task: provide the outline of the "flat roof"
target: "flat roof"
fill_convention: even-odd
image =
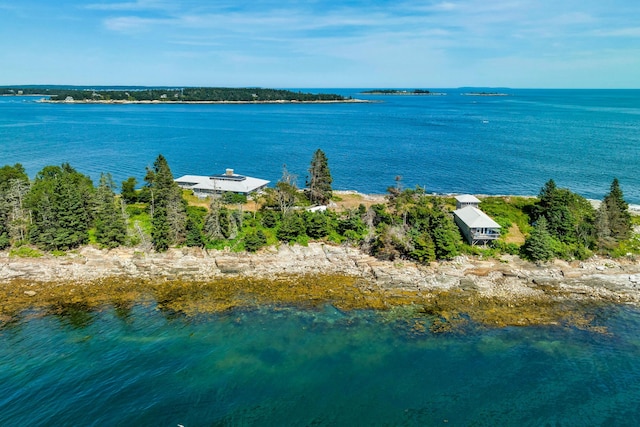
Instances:
[[[228,175],[223,175],[204,176],[194,175],[185,175],[174,180],[180,185],[195,191],[208,192],[218,192],[249,193],[267,185],[271,181],[240,175]]]

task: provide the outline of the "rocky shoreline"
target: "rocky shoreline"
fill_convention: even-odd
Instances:
[[[286,276],[340,275],[357,278],[360,287],[419,292],[435,292],[460,290],[477,292],[481,297],[493,298],[507,302],[547,294],[562,299],[606,301],[640,305],[640,263],[629,260],[614,260],[595,257],[587,261],[566,262],[562,261],[539,265],[524,261],[515,256],[503,256],[499,259],[486,259],[459,257],[454,260],[423,265],[407,261],[381,261],[353,248],[311,242],[308,246],[294,246],[282,245],[265,249],[256,254],[210,251],[197,248],[184,248],[172,249],[165,253],[145,253],[132,248],[119,248],[107,251],[88,246],[62,257],[49,255],[38,258],[22,258],[9,256],[7,252],[0,253],[0,282],[3,287],[15,280],[40,282],[89,283],[108,278],[152,280],[180,280],[209,281],[230,277],[268,279]]]

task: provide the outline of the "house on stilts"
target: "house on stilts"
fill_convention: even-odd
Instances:
[[[469,195],[461,195],[456,197],[456,205],[457,209],[453,212],[454,219],[468,243],[472,245],[485,245],[490,242],[499,238],[501,226],[478,208],[480,200],[473,196]]]

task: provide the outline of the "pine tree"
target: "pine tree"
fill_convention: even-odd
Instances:
[[[186,229],[187,234],[186,235],[186,245],[190,247],[201,247],[204,245],[202,237],[202,232],[195,219],[189,216],[187,220]]]
[[[244,240],[244,244],[246,251],[251,252],[255,252],[262,247],[266,245],[267,241],[266,236],[262,230],[258,230],[256,231],[252,231],[246,234]]]
[[[96,192],[96,217],[95,221],[96,231],[96,239],[103,247],[113,248],[125,243],[127,234],[126,222],[121,208],[115,197],[113,180],[110,174],[101,174],[99,185]]]
[[[413,238],[413,242],[414,248],[410,255],[413,258],[421,262],[430,262],[436,260],[435,245],[431,236],[428,232],[424,232],[417,235]]]
[[[526,239],[521,249],[524,257],[533,261],[547,261],[553,258],[554,255],[552,247],[552,238],[548,231],[547,227],[548,223],[545,217],[541,216],[536,223],[533,230]]]
[[[328,160],[324,152],[320,149],[317,149],[313,156],[309,170],[310,175],[309,179],[306,183],[308,189],[307,191],[309,200],[315,204],[327,204],[330,200],[332,196],[332,179],[328,164]]]
[[[603,203],[607,215],[611,238],[618,242],[630,238],[632,227],[630,214],[628,210],[628,205],[625,200],[617,178],[615,178],[611,184],[610,191],[604,198]]]
[[[539,196],[539,200],[534,207],[532,216],[535,223],[539,218],[545,217],[547,224],[547,230],[552,237],[565,244],[587,248],[593,245],[595,241],[595,232],[594,225],[596,218],[596,214],[590,203],[583,197],[563,188],[557,188],[553,180],[549,180],[541,190]]]
[[[450,215],[446,213],[440,204],[436,203],[433,208],[432,216],[430,220],[430,231],[435,247],[436,259],[443,260],[451,259],[459,254],[458,248],[461,238],[461,236],[458,228]]]
[[[207,212],[206,208],[193,206],[187,206],[187,213],[186,236],[186,245],[190,247],[200,247],[204,246],[203,235],[202,231],[204,219]]]
[[[329,232],[329,221],[328,214],[321,212],[309,212],[305,215],[306,231],[308,236],[314,239],[319,239],[325,237]]]
[[[171,244],[171,231],[164,206],[156,209],[152,222],[152,229],[151,233],[152,243],[157,252],[163,252],[167,250]]]
[[[124,201],[129,204],[138,202],[139,198],[138,194],[135,189],[137,182],[135,177],[129,177],[128,179],[122,182],[121,187],[121,196]]]
[[[70,165],[64,163],[61,167],[53,166],[47,166],[37,174],[35,181],[25,199],[25,205],[31,210],[32,218],[32,223],[29,230],[29,237],[32,243],[49,250],[53,249],[64,250],[71,249],[87,242],[89,225],[93,219],[94,188],[90,179],[74,170]]]
[[[63,178],[57,181],[54,192],[58,197],[54,198],[53,210],[54,216],[57,220],[56,235],[54,236],[53,247],[56,249],[66,250],[80,246],[88,241],[89,216],[83,200],[81,192],[77,191],[75,183],[67,174]]]
[[[296,213],[289,213],[284,215],[277,231],[276,235],[279,240],[287,243],[296,240],[298,236],[305,234],[305,225],[301,217]]]
[[[182,197],[182,190],[174,180],[170,169],[167,160],[160,154],[155,161],[152,169],[148,169],[145,178],[147,189],[150,195],[150,213],[152,217],[152,228],[158,228],[156,234],[158,238],[153,238],[154,232],[152,229],[152,240],[156,249],[160,251],[165,250],[171,245],[183,243],[186,237],[186,204]],[[156,240],[161,246],[156,246]],[[159,210],[163,212],[158,215]]]

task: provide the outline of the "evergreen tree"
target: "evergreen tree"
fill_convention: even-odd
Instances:
[[[94,188],[90,179],[76,171],[69,164],[64,164],[60,167],[54,166],[47,166],[37,174],[35,181],[26,197],[25,205],[31,209],[32,217],[32,224],[29,230],[29,237],[32,243],[49,250],[55,249],[62,250],[72,249],[88,241],[88,228],[93,219]]]
[[[103,247],[113,248],[125,243],[127,234],[127,229],[125,219],[122,208],[116,199],[114,191],[115,185],[110,174],[101,174],[99,185],[96,192],[96,212],[95,217],[96,239]]]
[[[324,152],[320,149],[317,149],[313,156],[309,170],[310,176],[306,184],[308,188],[307,193],[309,200],[314,204],[327,204],[330,200],[332,196],[332,178],[328,164],[328,160]]]
[[[295,241],[298,236],[305,234],[305,225],[303,220],[298,214],[294,213],[289,213],[284,215],[281,222],[279,227],[276,233],[277,239],[283,242],[287,242]]]
[[[548,223],[545,217],[541,216],[536,223],[530,235],[526,238],[521,250],[524,257],[533,261],[547,261],[553,258],[554,254],[553,249],[553,241],[551,236],[548,231],[547,227]]]
[[[174,180],[170,169],[167,160],[160,154],[155,161],[152,169],[148,169],[145,177],[146,187],[150,195],[150,213],[152,217],[152,228],[158,228],[156,234],[159,239],[153,239],[155,248],[160,251],[165,250],[171,245],[183,243],[186,237],[186,204],[182,197],[182,190]],[[161,246],[155,245],[156,240]],[[161,210],[161,215],[156,214]],[[154,233],[152,229],[152,237]]]
[[[202,233],[203,223],[204,218],[207,212],[205,208],[202,207],[188,206],[187,211],[186,238],[186,245],[190,247],[202,247],[204,244]]]
[[[190,247],[202,247],[204,244],[202,237],[202,232],[196,221],[190,216],[188,216],[186,227],[186,245]]]
[[[135,188],[137,184],[137,181],[135,177],[129,177],[128,179],[122,182],[121,187],[121,196],[124,201],[129,204],[135,203],[139,201],[139,197],[137,192]]]
[[[447,260],[457,256],[459,252],[458,248],[461,241],[461,236],[458,228],[450,215],[445,212],[444,208],[439,203],[435,203],[433,209],[432,216],[430,222],[430,231],[435,247],[436,258],[440,260]]]
[[[28,182],[28,177],[24,168],[20,163],[16,163],[14,166],[6,165],[0,168],[0,192],[5,192],[9,190],[11,186],[12,181],[19,180],[24,182]]]
[[[614,241],[618,242],[630,238],[632,227],[630,214],[628,210],[628,205],[625,200],[617,178],[615,178],[611,184],[610,191],[604,198],[602,204],[606,213],[611,237]]]
[[[171,231],[165,207],[158,207],[155,211],[152,221],[152,229],[151,233],[152,243],[156,251],[163,252],[167,250],[172,243],[171,236]]]
[[[266,236],[262,230],[258,230],[256,231],[251,231],[247,233],[244,239],[244,244],[246,251],[251,252],[255,252],[262,247],[266,245],[267,241]]]
[[[272,210],[264,210],[262,213],[261,224],[266,228],[273,228],[278,224],[279,216],[278,218],[278,213]]]
[[[541,190],[538,201],[532,210],[534,222],[545,216],[547,223],[547,230],[551,236],[569,247],[581,246],[586,249],[594,244],[595,229],[594,227],[596,216],[592,205],[583,197],[574,193],[567,189],[558,188],[553,180],[549,180]]]
[[[324,237],[329,234],[329,219],[327,214],[322,212],[308,212],[306,216],[305,214],[306,232],[308,236],[314,239],[319,239]]]
[[[410,255],[413,259],[422,262],[430,262],[436,260],[435,245],[431,236],[428,232],[420,233],[413,237],[413,242],[414,248]]]

